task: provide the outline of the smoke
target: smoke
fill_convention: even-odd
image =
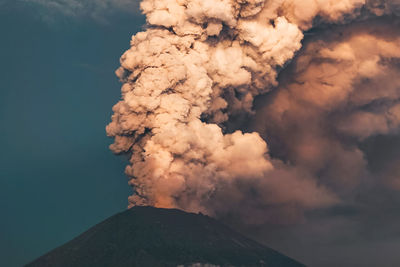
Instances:
[[[257,114],[258,124],[254,122],[254,127],[275,140],[275,153],[297,166],[302,166],[319,176],[320,182],[343,192],[354,190],[368,174],[366,158],[359,145],[366,139],[377,135],[398,133],[400,123],[400,81],[398,77],[400,58],[398,47],[400,43],[400,33],[396,27],[387,28],[387,21],[380,20],[354,24],[350,27],[339,27],[335,30],[319,34],[307,44],[292,65],[292,69],[285,73],[289,78],[279,86],[269,103],[261,107]]]
[[[226,218],[245,218],[247,223],[283,222],[287,223],[302,219],[305,212],[330,206],[346,201],[360,185],[371,180],[365,153],[359,144],[371,136],[397,133],[400,123],[399,80],[396,75],[400,66],[400,32],[384,26],[391,22],[374,18],[378,16],[394,16],[400,9],[397,1],[329,0],[143,0],[140,7],[147,18],[148,28],[132,37],[131,48],[121,56],[121,66],[116,72],[122,83],[122,100],[113,107],[112,121],[107,127],[107,134],[115,139],[110,147],[113,152],[129,154],[131,160],[125,171],[135,192],[129,198],[130,206],[145,205],[168,208],[174,207]],[[312,37],[302,44],[305,31],[318,37]],[[400,184],[395,175],[386,184]],[[330,30],[332,24],[346,24]],[[250,119],[251,126],[244,126]]]

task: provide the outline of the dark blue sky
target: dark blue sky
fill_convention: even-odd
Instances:
[[[112,141],[105,136],[105,127],[110,119],[112,106],[120,98],[120,85],[113,72],[119,65],[119,57],[129,46],[130,37],[144,24],[144,17],[121,12],[118,17],[111,14],[103,21],[83,17],[72,18],[59,14],[50,21],[43,18],[35,7],[22,2],[0,5],[0,81],[0,120],[1,124],[0,153],[0,209],[2,215],[0,221],[0,266],[19,266],[72,238],[89,227],[125,208],[130,190],[123,172],[125,164],[124,159],[113,155],[107,148]]]

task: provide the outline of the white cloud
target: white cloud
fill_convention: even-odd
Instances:
[[[21,1],[39,8],[40,15],[46,20],[53,20],[61,15],[68,17],[85,18],[89,18],[101,21],[105,21],[107,16],[116,12],[120,12],[136,14],[140,14],[139,5],[140,0],[19,0]]]

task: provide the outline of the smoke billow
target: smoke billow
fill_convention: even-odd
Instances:
[[[116,138],[110,149],[116,153],[128,153],[131,162],[125,169],[135,193],[129,199],[130,205],[149,205],[168,208],[174,207],[221,217],[244,217],[248,223],[289,222],[302,218],[305,211],[327,207],[347,200],[360,185],[371,180],[368,162],[360,144],[371,136],[397,133],[400,126],[400,81],[397,76],[400,66],[400,33],[397,27],[385,27],[390,23],[397,23],[396,19],[386,20],[400,11],[400,4],[395,1],[334,0],[143,0],[140,7],[147,18],[147,30],[132,37],[131,48],[121,56],[121,66],[116,73],[123,83],[122,100],[113,107],[112,121],[107,127],[107,134]],[[392,173],[383,182],[389,186],[400,184],[398,177]],[[244,127],[243,118],[251,118],[250,126]],[[303,46],[304,32],[313,36],[305,41]],[[398,172],[397,164],[392,168]]]

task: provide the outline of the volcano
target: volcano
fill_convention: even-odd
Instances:
[[[27,267],[45,267],[49,266],[66,267],[132,267],[207,266],[255,266],[278,267],[300,267],[304,265],[254,241],[236,232],[213,218],[200,214],[189,213],[175,209],[161,209],[150,207],[141,207],[137,206],[113,216],[100,223],[69,242],[57,248],[25,266]]]

